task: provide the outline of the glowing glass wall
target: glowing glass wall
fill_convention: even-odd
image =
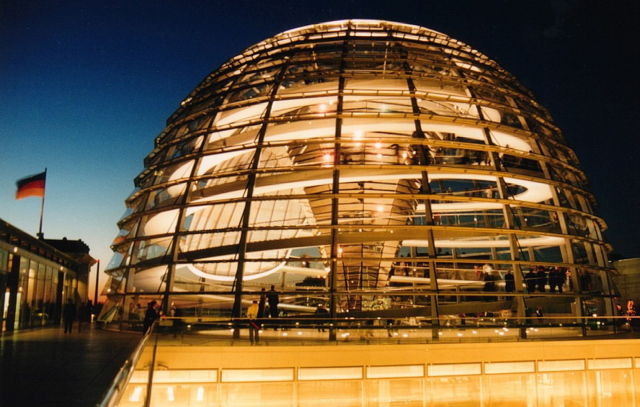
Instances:
[[[611,302],[600,295],[610,290],[607,268],[607,247],[600,232],[607,226],[593,212],[594,201],[577,159],[548,113],[516,79],[488,57],[455,39],[426,28],[382,21],[350,20],[308,26],[278,34],[243,51],[204,79],[169,119],[135,184],[113,248],[109,293],[118,299],[142,293],[163,295],[180,308],[199,307],[210,311],[239,310],[261,288],[274,284],[281,293],[280,312],[305,312],[324,302],[332,313],[422,308],[432,316],[508,308],[524,317],[526,308],[562,313],[611,312]]]

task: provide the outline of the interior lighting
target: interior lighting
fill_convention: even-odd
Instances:
[[[463,335],[463,334],[459,332],[458,334],[457,332],[457,336],[459,337],[462,337]]]
[[[202,386],[198,386],[196,394],[196,399],[199,403],[200,402],[204,401],[204,389]]]
[[[253,293],[268,281],[291,280],[290,274],[308,277],[323,273],[323,266],[343,264],[326,271],[345,275],[336,281],[336,308],[349,316],[364,310],[368,305],[358,298],[358,291],[393,289],[389,275],[394,265],[416,274],[421,252],[426,248],[451,254],[458,250],[497,260],[515,245],[540,254],[540,258],[523,260],[523,267],[566,259],[573,238],[584,239],[576,229],[563,236],[548,228],[504,227],[507,213],[495,194],[497,185],[504,185],[514,205],[533,212],[542,207],[562,218],[566,206],[552,197],[571,189],[569,182],[557,184],[553,176],[536,164],[552,159],[562,161],[562,179],[582,178],[570,150],[546,128],[555,128],[525,89],[483,55],[441,33],[406,25],[373,21],[354,23],[362,38],[349,37],[345,22],[320,24],[273,37],[231,59],[192,92],[169,121],[140,176],[146,179],[128,202],[139,202],[138,196],[150,196],[148,205],[128,205],[128,215],[120,221],[121,230],[134,231],[113,245],[119,260],[108,271],[116,281],[127,269],[135,270],[128,284],[146,292],[155,291],[169,269],[172,273],[173,289],[182,296],[180,307],[199,303],[218,314],[240,309],[233,296],[204,294],[211,291]],[[482,64],[489,83],[458,83],[458,72],[441,71],[443,82],[421,81],[420,97],[431,113],[420,118],[429,137],[417,141],[413,120],[405,113],[412,97],[404,80],[395,84],[358,70],[349,73],[346,91],[334,79],[289,81],[266,73],[264,88],[287,86],[287,96],[251,88],[255,76],[245,72],[261,72],[261,61],[292,49],[310,49],[315,59],[339,64],[340,54],[322,44],[326,37],[340,35],[355,58],[370,58],[368,48],[384,49],[389,77],[405,76],[404,61],[433,60],[435,65],[450,63],[449,58],[433,49],[433,43],[444,43],[452,55],[466,55],[467,62],[457,64],[461,75]],[[436,267],[441,289],[483,287],[470,273],[458,274],[446,264],[456,264],[453,258]],[[481,123],[473,123],[473,110],[499,124],[506,113],[520,121],[540,121],[527,135],[510,126],[494,126],[489,136]],[[313,314],[317,307],[302,304],[308,294],[302,286],[283,298],[282,311]],[[322,66],[275,57],[272,67],[321,76]],[[501,98],[512,97],[523,103],[516,111],[494,105],[483,96],[487,87]],[[429,242],[422,231],[425,205],[430,205],[438,226]],[[437,195],[454,194],[453,199],[425,201],[415,197],[424,190],[422,183],[433,182]],[[585,209],[569,213],[580,225],[587,221],[598,236],[601,222]],[[416,276],[405,295],[417,295],[430,279]],[[497,171],[488,171],[486,163],[499,156],[512,163]],[[178,249],[186,261],[174,265],[170,256],[150,257]],[[498,300],[486,296],[476,312],[491,311]],[[482,229],[467,229],[486,215],[497,219]],[[415,164],[424,163],[428,153],[428,163],[438,168],[426,176]],[[249,185],[235,172],[242,167],[257,180]],[[449,332],[444,324],[439,327],[448,338],[471,331],[455,328]],[[115,285],[108,291],[110,305],[118,303],[120,291]],[[327,118],[338,106],[346,119],[336,122]],[[598,254],[606,245],[599,238],[588,242]],[[385,301],[379,308],[398,310],[403,305]],[[192,290],[191,282],[201,280],[202,294]],[[239,205],[252,203],[254,210],[242,214]],[[596,258],[595,263],[583,266],[589,272],[605,260]],[[402,249],[404,260],[388,259]],[[227,72],[239,72],[229,86]],[[235,228],[249,221],[257,229]],[[272,106],[271,117],[264,117],[265,106]],[[299,257],[304,253],[317,259],[310,262]],[[233,241],[245,242],[237,253]],[[492,328],[478,326],[486,337]],[[411,73],[407,79],[420,80],[420,75]],[[242,106],[238,106],[234,95],[242,96]],[[538,138],[545,148],[533,147]],[[189,117],[201,117],[183,126]],[[240,277],[245,285],[232,285]],[[465,196],[464,187],[475,185]],[[261,146],[271,146],[260,156]],[[312,115],[297,114],[311,109]],[[330,214],[334,225],[326,225]],[[520,301],[517,314],[524,312]],[[210,89],[222,90],[213,96]],[[186,159],[177,164],[177,155]]]
[[[168,401],[175,401],[175,397],[174,390],[173,386],[168,386],[167,391],[167,397]]]
[[[288,335],[288,333],[287,332],[283,332],[282,335],[282,336],[287,337]]]
[[[298,336],[302,335],[302,332],[301,331],[297,331],[297,335],[300,335]]]
[[[474,335],[478,333],[476,330],[472,330],[472,334],[474,334]]]
[[[130,402],[139,402],[140,400],[143,389],[143,387],[141,386],[136,386],[133,391],[129,399]]]
[[[500,331],[499,333],[498,331],[499,336],[504,336],[504,332]]]
[[[13,247],[13,252],[16,253],[17,253],[18,249],[17,247]]]
[[[354,134],[353,138],[355,141],[359,141],[362,140],[363,136],[363,134],[361,130],[356,130],[356,131]],[[357,148],[361,147],[361,143],[360,142],[356,142],[358,143],[355,143],[355,147]]]
[[[406,333],[402,334],[402,337],[407,338],[409,335]]]

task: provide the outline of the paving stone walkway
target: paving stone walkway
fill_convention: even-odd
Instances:
[[[119,369],[141,339],[141,334],[113,332],[90,328],[79,333],[74,325],[75,331],[70,334],[64,334],[62,328],[50,328],[18,332],[0,337],[0,407],[27,407],[31,406],[46,407],[54,406],[81,407],[93,407],[98,403]]]

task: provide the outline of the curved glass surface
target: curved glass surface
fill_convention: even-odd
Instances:
[[[119,224],[121,232],[112,245],[118,259],[110,265],[113,278],[108,290],[114,301],[137,302],[141,293],[163,296],[166,306],[188,313],[235,314],[259,297],[259,291],[272,285],[280,292],[279,315],[314,312],[321,303],[334,315],[415,315],[436,316],[505,311],[524,316],[539,308],[550,314],[612,314],[607,263],[608,248],[601,235],[606,224],[593,213],[594,200],[577,160],[545,108],[510,74],[486,56],[459,41],[426,28],[384,21],[346,20],[303,27],[282,33],[246,49],[205,78],[179,106],[145,160],[145,170],[135,180],[137,188],[127,200],[128,211]]]

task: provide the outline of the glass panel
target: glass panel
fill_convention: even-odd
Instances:
[[[367,378],[383,378],[406,377],[420,377],[424,376],[424,365],[407,365],[405,366],[371,366],[367,367]]]
[[[516,406],[527,407],[535,404],[536,395],[535,390],[535,376],[530,374],[507,374],[505,375],[497,375],[483,376],[483,388],[484,392],[483,397],[486,400],[490,400],[492,407],[514,407]]]
[[[373,407],[376,406],[382,407],[391,406],[422,407],[424,403],[424,399],[422,379],[388,379],[386,380],[370,380],[365,383],[366,400],[364,405]]]
[[[162,212],[145,215],[142,219],[140,227],[138,231],[138,237],[166,234],[175,232],[176,228],[176,224],[179,214],[178,208]]]
[[[330,381],[318,380],[298,383],[298,407],[317,407],[319,399],[329,404],[334,407],[360,407],[362,402],[362,383],[359,381]]]
[[[220,385],[220,397],[219,401],[222,406],[247,407],[264,406],[266,401],[268,406],[273,406],[292,407],[296,406],[295,401],[294,383],[290,382],[270,383],[225,383]],[[318,395],[314,395],[316,404],[317,406]]]
[[[170,252],[171,245],[173,240],[170,236],[166,238],[163,238],[144,240],[137,242],[134,250],[132,264],[134,264],[140,261],[147,260],[168,255]]]
[[[181,183],[183,184],[174,185],[167,187],[152,190],[149,194],[149,199],[147,203],[147,209],[159,208],[172,205],[179,203],[185,191],[186,183]]]
[[[429,401],[429,407],[474,407],[482,405],[482,397],[484,389],[482,385],[480,376],[470,376],[464,375],[453,377],[442,377],[425,379],[427,392]],[[479,363],[478,365],[478,374],[479,372]]]
[[[151,406],[156,407],[171,405],[191,406],[192,405],[211,405],[204,402],[214,403],[216,399],[216,385],[207,385],[201,384],[197,385],[191,384],[179,384],[175,385],[167,384],[154,384],[151,397]],[[132,387],[134,392],[141,386],[128,386]],[[130,399],[137,394],[131,393]],[[140,394],[136,399],[142,398]],[[140,404],[131,404],[137,406]]]
[[[609,359],[593,359],[587,360],[587,365],[589,370],[606,369],[618,369],[622,368],[627,369],[632,367],[631,360],[630,358],[613,358]]]
[[[153,381],[154,384],[172,383],[200,383],[217,382],[217,370],[213,369],[185,370],[159,370],[154,370]],[[148,379],[148,371],[144,370],[136,370],[130,382],[133,383],[146,383]]]
[[[355,379],[361,379],[363,376],[362,367],[326,367],[310,368],[302,367],[298,369],[298,380],[332,380]]]
[[[486,374],[509,373],[525,373],[534,372],[534,361],[527,361],[525,362],[502,362],[484,363],[484,370]]]
[[[294,370],[293,368],[283,368],[281,369],[228,369],[222,370],[221,379],[222,382],[247,382],[270,381],[289,381],[293,380]]]
[[[566,373],[545,373],[537,375],[537,406],[562,407],[581,407],[589,405],[586,400],[587,396],[585,393],[585,372],[568,372]]]
[[[481,363],[471,363],[469,364],[451,364],[429,365],[428,368],[428,376],[443,376],[466,375],[473,375],[481,373]]]
[[[584,370],[585,366],[585,360],[551,360],[549,361],[538,361],[538,371],[542,372],[559,371]]]
[[[606,370],[604,371],[591,371],[587,372],[588,382],[589,404],[600,407],[608,407],[631,406],[634,402],[634,387],[631,379],[632,377],[629,370]]]

